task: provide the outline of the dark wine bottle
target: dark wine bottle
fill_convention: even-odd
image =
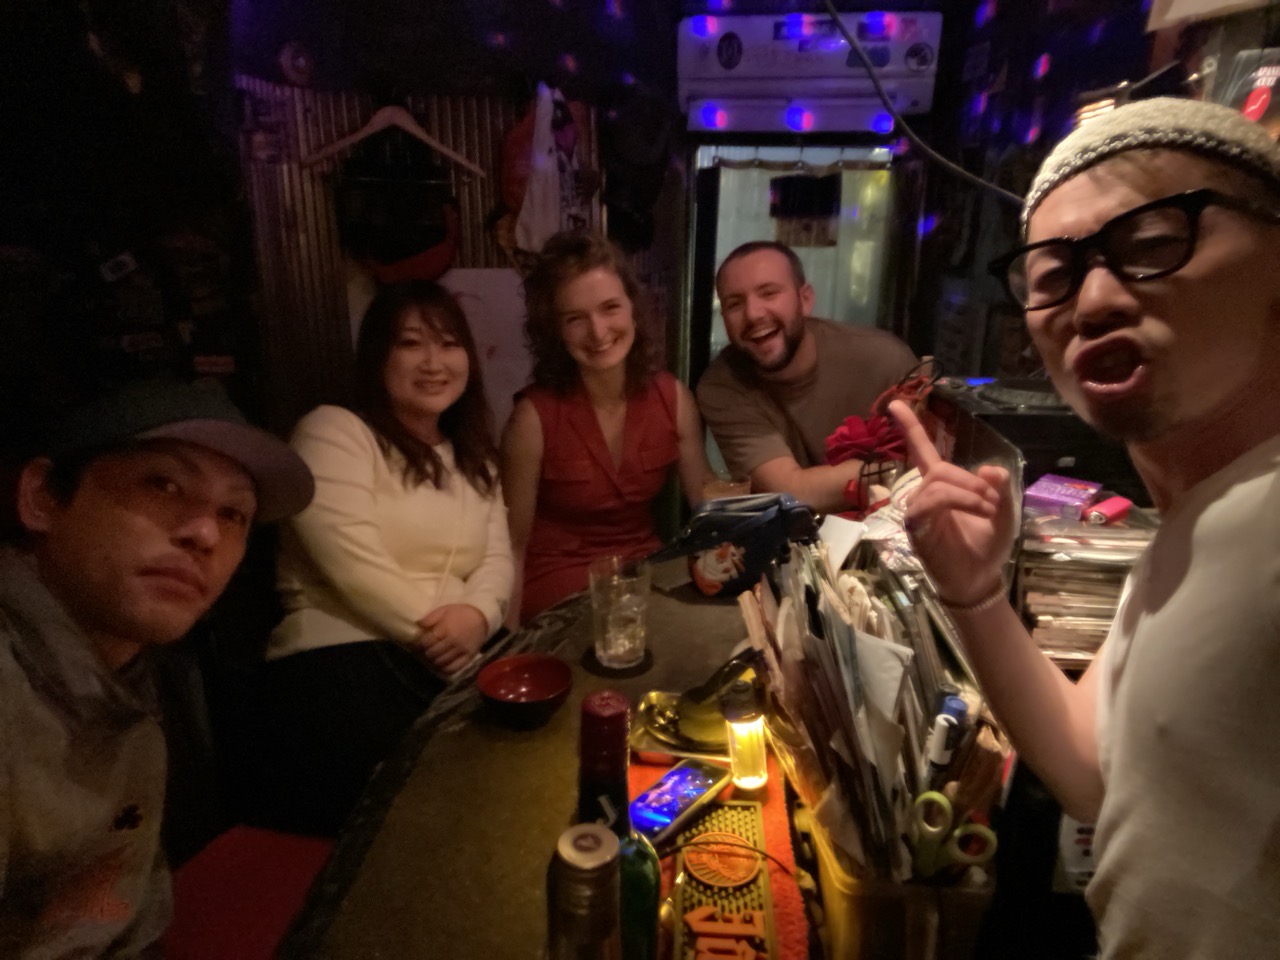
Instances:
[[[618,837],[620,847],[621,895],[621,928],[624,960],[654,960],[657,948],[658,912],[660,898],[660,868],[657,854],[648,839],[632,830],[629,812],[628,770],[629,751],[630,702],[618,691],[604,690],[590,694],[582,700],[580,747],[579,790],[577,823],[603,823]]]

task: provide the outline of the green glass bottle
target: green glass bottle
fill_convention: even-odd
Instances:
[[[583,697],[581,712],[578,823],[603,823],[618,837],[620,848],[621,895],[620,919],[624,960],[653,960],[656,954],[661,880],[659,860],[651,843],[642,835],[633,831],[630,820],[628,783],[630,702],[620,691],[604,690]]]

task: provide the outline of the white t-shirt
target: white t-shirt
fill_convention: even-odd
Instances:
[[[1105,793],[1095,837],[1096,871],[1086,896],[1099,923],[1104,958],[1244,958],[1280,956],[1280,436],[1276,436],[1200,483],[1166,514],[1149,549],[1131,573],[1099,665],[1098,742]]]
[[[312,503],[283,528],[277,582],[287,614],[270,638],[266,658],[273,659],[304,650],[379,638],[411,643],[420,631],[417,622],[440,604],[469,603],[484,613],[491,634],[502,624],[510,597],[514,574],[505,506],[499,489],[483,496],[455,470],[451,444],[435,447],[446,467],[447,483],[439,491],[431,484],[405,485],[399,452],[384,457],[368,424],[352,412],[336,406],[322,406],[303,417],[290,442],[315,475],[316,493]]]

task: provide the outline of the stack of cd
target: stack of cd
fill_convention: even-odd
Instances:
[[[1127,574],[1148,544],[1157,526],[1152,514],[1134,509],[1125,524],[1100,525],[1059,517],[1028,514],[1024,517],[1022,541],[1018,557],[1017,603],[1032,635],[1045,653],[1063,669],[1075,671],[1087,667],[1110,629]]]

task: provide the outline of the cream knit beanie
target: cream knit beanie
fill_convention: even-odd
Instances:
[[[1021,223],[1024,234],[1030,217],[1044,197],[1068,178],[1114,155],[1133,149],[1171,148],[1190,151],[1225,162],[1280,186],[1280,149],[1263,128],[1232,108],[1213,103],[1167,97],[1132,102],[1089,120],[1058,143],[1041,166],[1024,201]]]

